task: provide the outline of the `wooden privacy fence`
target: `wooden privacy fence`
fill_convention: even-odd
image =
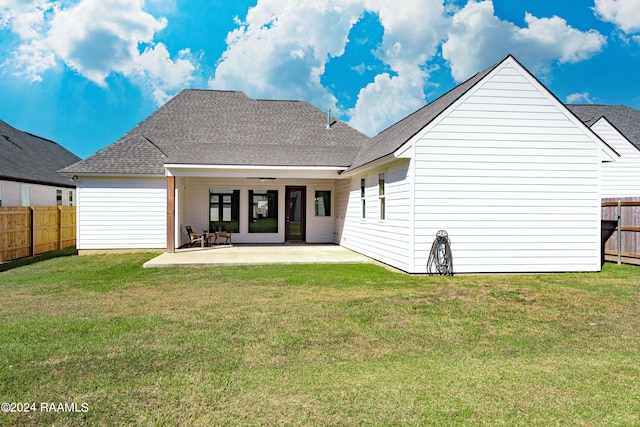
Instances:
[[[76,246],[76,207],[66,207],[58,206],[56,207],[0,207],[0,262],[36,255],[51,251]]]
[[[610,261],[640,265],[640,199],[634,198],[623,198],[619,199],[603,199],[602,206],[602,226],[603,254],[605,260]]]

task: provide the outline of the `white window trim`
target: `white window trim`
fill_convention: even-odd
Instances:
[[[360,179],[360,184],[359,188],[360,194],[360,219],[362,222],[366,221],[367,215],[366,216],[367,213],[366,208],[367,210],[366,201],[367,197],[366,190],[366,176]]]
[[[385,170],[378,173],[378,220],[381,222],[385,222],[386,218],[386,197],[387,187],[386,183],[387,179],[387,175],[388,175],[386,170]],[[382,188],[380,187],[381,177],[382,179]]]

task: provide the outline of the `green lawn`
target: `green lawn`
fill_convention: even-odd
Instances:
[[[640,424],[640,267],[606,265],[603,273],[506,276],[415,277],[393,273],[373,265],[240,267],[179,269],[142,269],[140,265],[154,254],[129,254],[53,258],[0,273],[2,300],[0,307],[0,397],[2,402],[35,402],[39,411],[27,413],[0,413],[0,425],[307,425],[514,425],[627,426]],[[77,404],[78,413],[40,412],[40,402]]]

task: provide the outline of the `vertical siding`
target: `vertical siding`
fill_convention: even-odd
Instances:
[[[591,128],[621,156],[613,162],[607,162],[602,165],[602,197],[640,197],[640,151],[617,131],[607,120],[601,119],[595,124]]]
[[[416,142],[415,272],[425,272],[430,247],[438,230],[445,229],[451,237],[454,269],[456,273],[513,272],[596,271],[600,269],[600,150],[593,138],[559,103],[519,67],[509,61],[483,81]]]
[[[346,185],[341,185],[340,197],[347,202],[344,208],[344,224],[341,235],[340,244],[343,246],[405,271],[411,271],[411,244],[412,240],[410,215],[412,198],[409,160],[401,160],[393,163],[384,168],[372,169],[365,175],[358,175],[351,178],[348,182],[348,197],[345,197]],[[378,186],[378,175],[381,171],[386,173],[386,217],[383,221],[379,219]],[[360,178],[366,178],[366,218],[361,220]]]
[[[137,249],[166,248],[166,177],[159,178],[82,178],[77,185],[77,201],[78,223],[77,244],[79,249]]]

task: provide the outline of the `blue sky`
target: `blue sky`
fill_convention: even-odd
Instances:
[[[112,143],[185,87],[244,91],[251,97],[269,99],[302,99],[333,113],[362,132],[373,135],[510,53],[520,61],[563,102],[623,104],[640,110],[640,0],[582,0],[560,1],[518,0],[317,0],[313,2],[290,0],[0,0],[0,119],[17,128],[56,141],[83,158]]]

